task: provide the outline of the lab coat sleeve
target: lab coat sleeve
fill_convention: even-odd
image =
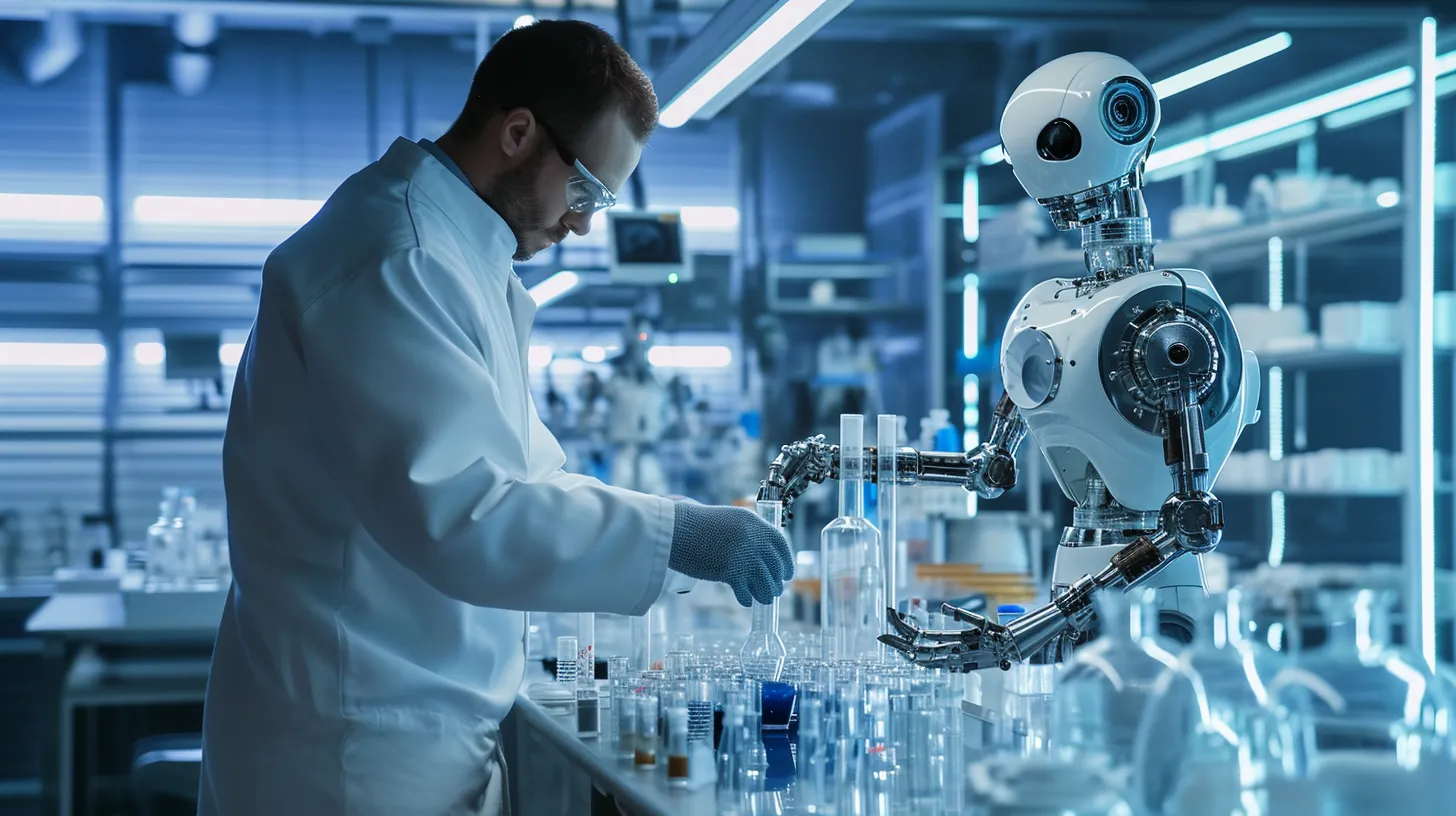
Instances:
[[[490,321],[500,321],[511,338],[509,314],[490,314],[477,282],[415,248],[388,257],[375,268],[364,269],[310,304],[300,318],[300,347],[322,411],[319,431],[335,459],[335,473],[369,536],[407,568],[446,595],[475,605],[524,610],[642,614],[661,594],[670,553],[675,509],[669,500],[570,478],[527,481],[513,477],[498,463],[522,456],[530,431],[511,419],[519,408],[504,401],[522,390],[499,380],[525,376],[519,371],[491,372],[486,359],[516,360],[512,348],[490,348]]]

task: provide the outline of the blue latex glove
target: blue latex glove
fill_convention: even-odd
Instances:
[[[793,577],[793,556],[784,534],[748,510],[736,507],[699,505],[688,500],[675,504],[675,522],[669,567],[677,572],[702,580],[717,581],[728,585],[741,605],[748,607],[754,602],[770,603],[783,592],[784,584]]]

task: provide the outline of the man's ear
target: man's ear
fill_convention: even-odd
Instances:
[[[529,140],[536,127],[534,117],[530,110],[525,108],[518,108],[507,112],[502,122],[500,133],[500,146],[503,154],[510,159],[524,154]]]

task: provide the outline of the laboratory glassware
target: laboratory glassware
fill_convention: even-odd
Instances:
[[[767,604],[753,602],[751,613],[751,629],[740,650],[740,657],[744,674],[761,681],[777,681],[781,677],[787,652],[779,631],[779,600],[775,599]],[[782,505],[777,501],[759,501],[756,506],[757,514],[776,529],[782,529]]]
[[[147,530],[147,549],[145,561],[146,581],[149,588],[167,588],[172,585],[178,572],[177,537],[173,527],[180,501],[180,487],[164,487],[158,518]]]
[[[197,538],[193,522],[196,508],[195,492],[190,489],[180,489],[174,515],[171,525],[174,547],[173,552],[176,571],[174,582],[185,588],[192,588],[199,576],[200,563]]]
[[[1096,595],[1097,637],[1089,644],[1080,648],[1061,674],[1053,700],[1052,747],[1062,759],[1107,756],[1115,769],[1132,767],[1139,718],[1153,697],[1157,679],[1176,662],[1170,645],[1158,638],[1158,609],[1151,590],[1133,590],[1126,593],[1103,592]]]
[[[882,653],[877,638],[883,631],[885,612],[879,531],[864,516],[864,484],[863,415],[842,415],[840,430],[840,515],[823,529],[821,536],[823,624],[826,654],[842,660],[875,660]]]
[[[1010,754],[994,754],[970,766],[968,778],[973,795],[969,798],[970,816],[1131,816],[1134,812],[1120,791],[1126,780],[1126,770],[1112,768],[1106,756],[1068,759],[1048,755],[1036,756],[1021,756]]]
[[[1175,665],[1165,670],[1139,726],[1131,797],[1145,816],[1235,816],[1255,811],[1269,813],[1263,782],[1264,745],[1275,723],[1262,701],[1267,698],[1253,653],[1245,637],[1248,608],[1245,591],[1236,588],[1207,600],[1195,628],[1195,642],[1179,654]]]
[[[579,736],[590,738],[598,736],[600,729],[600,700],[595,673],[596,669],[594,649],[595,629],[595,616],[590,613],[582,613],[577,615],[578,631],[578,643],[576,689],[578,728]]]
[[[828,777],[828,754],[824,736],[825,713],[822,689],[807,687],[800,689],[800,705],[797,753],[798,799],[807,813],[822,813],[831,803],[829,798],[831,781]]]
[[[1428,813],[1429,803],[1449,796],[1455,771],[1450,744],[1450,705],[1420,655],[1394,644],[1392,632],[1396,591],[1368,586],[1360,568],[1327,566],[1295,571],[1272,592],[1267,584],[1259,586],[1257,615],[1283,619],[1268,624],[1266,641],[1253,647],[1281,652],[1283,659],[1263,681],[1276,728],[1268,743],[1268,799],[1271,813]]]
[[[616,745],[615,756],[621,761],[634,761],[636,754],[639,709],[633,683],[629,680],[625,679],[613,687],[613,713],[616,723]]]
[[[882,547],[881,561],[884,581],[883,597],[884,607],[898,609],[900,582],[906,579],[902,569],[902,551],[898,518],[897,454],[900,432],[900,416],[880,414],[877,419],[877,511]],[[882,650],[882,657],[898,659],[886,648]]]
[[[741,774],[742,762],[746,747],[744,733],[744,709],[740,702],[731,702],[724,708],[723,728],[716,753],[716,795],[719,814],[729,814],[738,812],[742,799],[742,785]]]
[[[688,709],[675,707],[666,710],[667,730],[667,740],[668,774],[669,784],[675,787],[686,787],[690,780],[690,761],[691,757],[688,736]]]
[[[659,697],[650,690],[637,696],[637,738],[635,746],[635,764],[639,769],[656,767],[659,732]]]

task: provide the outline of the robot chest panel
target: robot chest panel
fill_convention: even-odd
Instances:
[[[1189,393],[1204,406],[1206,420],[1211,426],[1233,408],[1242,374],[1242,356],[1233,327],[1216,293],[1151,276],[1128,280],[1085,293],[1051,281],[1031,291],[1010,318],[1003,344],[1002,369],[1007,392],[1023,411],[1033,412],[1071,398],[1078,406],[1058,405],[1054,410],[1074,412],[1087,410],[1087,400],[1105,401],[1129,423],[1151,434],[1159,434],[1162,411],[1176,406],[1182,394]]]

